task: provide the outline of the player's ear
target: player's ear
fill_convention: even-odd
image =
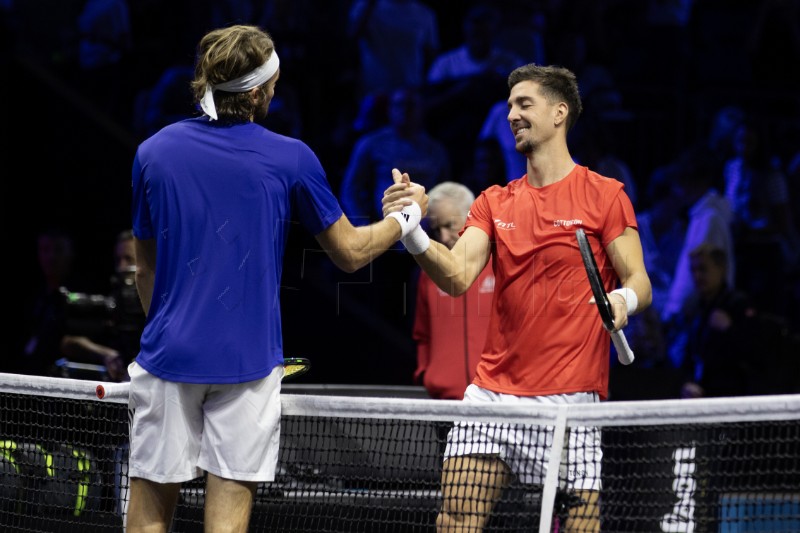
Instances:
[[[556,106],[554,112],[554,125],[558,126],[565,122],[567,118],[569,110],[568,105],[564,102],[559,102]]]

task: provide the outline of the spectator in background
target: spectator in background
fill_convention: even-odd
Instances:
[[[764,238],[781,239],[791,239],[794,221],[790,209],[789,192],[786,177],[779,165],[770,156],[765,140],[756,125],[749,120],[739,125],[735,132],[733,144],[734,155],[725,162],[723,173],[725,195],[732,207],[734,218],[733,223],[735,238],[743,240]]]
[[[525,175],[527,171],[526,159],[520,157],[517,151],[514,137],[511,133],[510,125],[508,119],[508,108],[507,103],[504,99],[492,105],[485,118],[478,136],[478,141],[495,140],[501,148],[506,170],[507,181],[511,181]]]
[[[676,195],[684,200],[684,205],[688,212],[688,219],[686,231],[670,289],[661,317],[667,325],[678,318],[687,301],[695,290],[691,271],[690,252],[702,244],[712,245],[724,251],[727,263],[725,273],[728,286],[733,287],[735,278],[734,245],[731,229],[732,213],[729,203],[712,185],[715,180],[714,172],[717,167],[705,149],[694,149],[686,153],[679,162],[679,167],[674,186]],[[675,367],[681,367],[683,350],[670,350],[670,356]]]
[[[587,111],[599,115],[609,114],[619,110],[622,100],[622,95],[616,84],[613,74],[607,65],[599,61],[597,57],[597,51],[591,49],[586,35],[581,31],[562,32],[557,36],[558,44],[554,51],[554,55],[559,62],[574,71],[581,78],[580,91]]]
[[[476,76],[490,75],[503,82],[507,73],[526,61],[514,53],[497,45],[496,38],[501,22],[501,13],[489,4],[476,4],[467,11],[462,22],[463,43],[457,47],[439,54],[433,61],[427,75],[428,84],[437,84],[472,79]],[[485,88],[484,80],[478,78],[477,83]]]
[[[415,180],[427,189],[451,178],[450,161],[444,146],[423,128],[421,95],[415,87],[404,86],[391,92],[388,107],[389,125],[365,134],[356,141],[342,179],[339,198],[342,208],[354,225],[361,225],[383,219],[381,201],[384,191],[392,184],[391,171],[396,167],[415,169]],[[414,315],[405,312],[405,304],[414,294],[408,289],[416,266],[407,253],[378,256],[370,265],[367,291],[358,291],[356,287],[351,287],[362,302],[370,307],[375,314],[401,327],[403,335],[409,338]],[[336,280],[342,276],[334,271],[330,273]],[[393,250],[402,251],[398,243]],[[351,276],[341,281],[352,282]]]
[[[66,333],[66,302],[63,290],[73,283],[73,269],[75,254],[73,239],[67,232],[58,228],[50,228],[39,232],[36,238],[37,261],[41,275],[41,284],[25,306],[25,328],[23,344],[19,360],[10,361],[10,367],[17,373],[37,375],[56,375],[55,363],[61,356],[61,341]]]
[[[681,159],[686,159],[688,152],[705,153],[708,160],[707,165],[710,173],[713,177],[710,186],[720,192],[724,192],[723,169],[726,161],[734,155],[733,144],[735,132],[744,119],[744,111],[737,106],[725,106],[716,111],[707,126],[708,130],[704,137],[674,160],[656,168],[652,171],[647,181],[647,187],[644,192],[646,201],[652,202],[659,197],[659,192],[673,186],[681,169],[685,164]]]
[[[128,120],[126,113],[128,90],[127,60],[133,48],[133,41],[129,6],[126,0],[86,0],[78,19],[78,26],[80,38],[78,54],[80,73],[80,80],[86,95],[90,95],[92,102],[101,106],[102,110],[116,119]]]
[[[424,3],[417,0],[356,0],[349,9],[348,36],[357,42],[359,51],[358,100],[374,92],[388,92],[401,85],[421,86],[424,82],[427,69],[440,48],[438,22],[436,12]]]
[[[37,237],[37,257],[42,277],[42,286],[31,300],[26,312],[26,324],[25,341],[19,361],[12,362],[13,371],[25,374],[52,376],[61,375],[55,362],[64,357],[76,362],[104,365],[110,378],[116,382],[125,378],[125,364],[117,350],[86,335],[71,326],[71,313],[79,312],[74,308],[88,301],[85,294],[73,291],[82,288],[72,275],[75,258],[74,244],[70,235],[62,230],[54,228],[41,231]],[[91,317],[96,323],[91,326],[92,331],[104,331],[104,302],[100,301],[100,315]]]
[[[529,62],[540,64],[544,64],[548,62],[545,42],[549,24],[547,5],[528,2],[510,2],[500,1],[492,4],[501,12],[501,25],[503,29],[495,35],[496,44]]]
[[[136,261],[134,239],[132,230],[128,229],[121,232],[116,236],[114,251],[114,261],[115,271],[111,281],[111,297],[115,303],[114,310],[112,314],[112,345],[120,354],[125,364],[125,376],[127,380],[127,367],[135,358],[139,351],[141,334],[144,328],[146,317],[142,309],[135,283]]]
[[[193,77],[193,68],[189,65],[173,65],[163,71],[154,86],[140,91],[135,98],[133,109],[133,127],[137,137],[144,139],[168,124],[190,117],[196,110],[193,104],[189,85]]]
[[[645,267],[651,280],[652,292],[652,305],[641,313],[630,317],[626,335],[636,354],[634,365],[647,368],[660,367],[659,376],[659,386],[666,382],[664,371],[672,370],[668,357],[664,327],[661,316],[671,287],[686,232],[686,221],[682,214],[684,200],[678,196],[674,186],[679,170],[678,165],[672,164],[660,170],[667,175],[666,179],[659,180],[650,188],[651,199],[649,208],[639,212],[637,216],[638,229],[643,251]],[[672,390],[662,389],[666,398],[673,394]]]
[[[575,154],[576,162],[593,169],[604,176],[615,179],[623,183],[626,193],[634,206],[638,206],[637,187],[631,170],[628,164],[615,152],[614,134],[609,124],[603,122],[600,117],[593,115],[584,122],[584,129],[577,128],[576,132],[579,136],[575,143]]]
[[[734,139],[738,129],[745,119],[745,113],[739,106],[725,106],[716,111],[712,119],[706,141],[706,146],[712,155],[719,167],[721,172],[726,162],[735,155],[734,144]],[[724,190],[724,186],[722,174],[718,176],[718,182],[713,186],[719,186],[720,190]]]
[[[405,86],[392,91],[389,104],[389,115],[390,125],[366,134],[357,140],[341,184],[340,199],[343,210],[354,223],[362,223],[383,219],[381,202],[385,189],[392,185],[391,169],[397,167],[414,171],[415,181],[429,189],[438,183],[449,180],[451,175],[450,163],[445,147],[424,130],[423,124],[421,95],[415,87]]]
[[[786,312],[785,300],[771,289],[780,284],[798,263],[800,255],[800,239],[792,212],[787,179],[776,158],[771,157],[764,134],[748,119],[736,129],[734,140],[734,156],[725,163],[723,174],[725,195],[733,210],[732,228],[734,241],[737,251],[738,283],[757,299],[760,306],[782,314]]]
[[[746,293],[729,286],[726,280],[728,260],[725,251],[710,244],[702,244],[689,252],[690,268],[695,290],[682,309],[677,323],[672,324],[676,334],[686,338],[678,342],[683,350],[681,370],[684,380],[681,391],[681,398],[689,398],[745,395],[749,393],[748,381],[754,370],[749,363],[754,355],[759,353],[754,326],[755,312]]]
[[[486,337],[494,288],[494,276],[488,263],[475,282],[466,293],[454,298],[438,288],[424,271],[420,272],[417,288],[413,337],[417,346],[417,366],[414,376],[414,382],[423,384],[432,399],[463,399],[464,390],[472,382]],[[432,237],[449,248],[453,246],[464,226],[469,208],[476,197],[464,184],[448,181],[437,184],[428,193],[428,226]]]
[[[675,163],[663,167],[660,171],[665,177],[652,181],[649,191],[650,201],[649,208],[642,211],[637,215],[640,239],[642,243],[645,265],[651,280],[653,299],[651,308],[661,313],[665,306],[674,277],[687,229],[684,213],[685,200],[681,197],[675,184],[681,171],[681,166]]]
[[[462,27],[463,41],[461,45],[437,56],[428,72],[425,94],[427,123],[432,134],[444,143],[448,150],[455,174],[460,174],[466,170],[469,160],[462,157],[464,147],[472,144],[480,133],[484,116],[495,102],[506,95],[505,77],[507,73],[526,62],[523,58],[499,46],[496,38],[499,32],[501,15],[497,9],[487,4],[479,3],[469,9],[463,18]]]
[[[133,235],[131,230],[124,230],[117,235],[115,240],[114,253],[114,269],[116,274],[134,271],[136,266],[135,249],[133,239]]]
[[[493,185],[504,186],[508,183],[502,149],[498,142],[492,138],[478,140],[475,144],[471,166],[463,175],[462,183],[468,187],[475,195]]]

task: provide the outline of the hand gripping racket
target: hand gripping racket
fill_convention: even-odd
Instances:
[[[601,319],[605,328],[610,334],[618,355],[618,360],[625,365],[631,364],[634,359],[634,355],[628,344],[626,337],[621,330],[613,331],[614,324],[612,307],[602,283],[594,255],[587,237],[583,229],[579,228],[575,231],[586,272]]]
[[[310,369],[311,363],[309,359],[296,357],[294,358],[285,358],[283,363],[285,372],[283,380],[294,378],[306,373]]]

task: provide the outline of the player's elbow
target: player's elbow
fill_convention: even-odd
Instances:
[[[638,287],[637,293],[638,301],[636,312],[641,312],[648,308],[652,303],[652,288],[649,281],[642,286]]]
[[[453,286],[451,292],[448,293],[452,296],[455,297],[461,296],[466,293],[468,287],[464,286]]]
[[[643,310],[649,307],[652,303],[652,290],[647,290],[643,298],[640,299],[640,306],[641,310]]]
[[[449,295],[453,297],[457,297],[463,295],[469,289],[469,285],[462,281],[464,280],[454,279],[447,279],[444,283],[438,284],[439,288],[445,292]]]
[[[328,255],[334,264],[341,270],[347,273],[354,273],[365,265],[353,254],[345,253],[329,253]]]
[[[330,259],[339,269],[347,273],[353,273],[367,265],[375,258],[375,254],[371,253],[368,249],[342,249],[328,250],[327,252]]]

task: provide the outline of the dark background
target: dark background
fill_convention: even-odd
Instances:
[[[116,233],[130,226],[130,167],[140,135],[133,126],[136,96],[153,85],[166,66],[192,63],[195,43],[212,26],[208,16],[215,2],[129,0],[135,42],[122,70],[103,82],[83,76],[77,66],[77,19],[84,2],[76,0],[21,0],[3,4],[0,98],[4,187],[3,218],[6,317],[6,340],[19,330],[16,311],[38,281],[35,245],[36,231],[53,224],[68,229],[75,239],[79,277],[86,291],[105,293],[112,270],[111,251]],[[750,43],[761,5],[781,2],[694,0],[691,23],[679,32],[646,24],[646,0],[585,1],[499,1],[508,23],[537,9],[549,17],[545,36],[547,61],[557,63],[560,49],[572,31],[588,35],[591,58],[611,70],[621,98],[621,107],[605,117],[605,125],[615,138],[618,155],[630,165],[640,191],[645,191],[651,173],[703,138],[715,111],[731,103],[758,115],[774,136],[770,141],[777,154],[796,152],[800,119],[798,43],[775,32],[766,52],[754,53]],[[311,236],[293,230],[282,283],[286,355],[311,357],[315,368],[302,379],[312,383],[410,384],[415,361],[410,332],[413,308],[413,282],[380,278],[382,264],[411,262],[403,252],[393,250],[373,266],[350,275],[335,272]],[[345,27],[350,1],[296,2],[296,10],[302,17],[296,28],[265,27],[273,34],[282,59],[281,87],[292,87],[300,105],[303,138],[319,156],[336,192],[354,140],[351,125],[358,105],[353,94],[358,63],[355,43],[346,38]],[[461,44],[461,19],[471,2],[427,1],[439,17],[441,52]],[[110,94],[119,100],[111,113],[99,101]],[[429,126],[436,131],[436,109],[429,112]],[[796,30],[800,21],[791,20],[782,22]],[[464,146],[465,158],[471,157],[471,146]]]

